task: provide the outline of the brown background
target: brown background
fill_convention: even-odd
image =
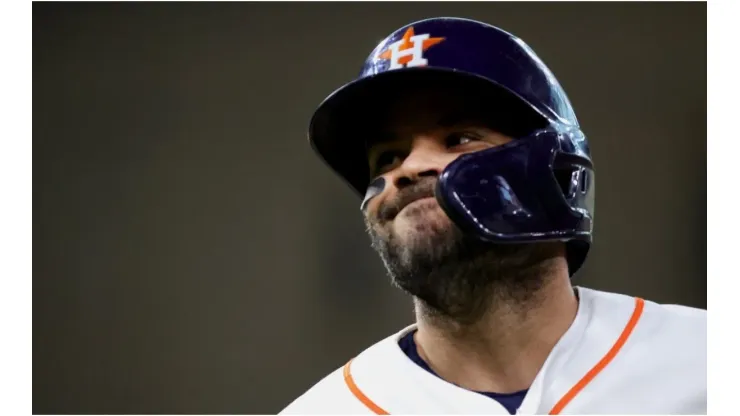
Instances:
[[[524,38],[550,66],[568,92],[591,142],[598,175],[595,247],[579,279],[581,285],[642,296],[664,302],[706,307],[706,4],[420,3],[82,4],[33,3],[33,104],[34,152],[33,413],[276,413],[314,382],[371,343],[412,322],[411,302],[390,286],[379,261],[369,247],[354,194],[311,154],[304,133],[313,109],[328,93],[357,74],[363,59],[386,34],[412,20],[441,15],[476,18],[502,27]]]

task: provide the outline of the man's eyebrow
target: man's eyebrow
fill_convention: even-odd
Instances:
[[[448,113],[439,118],[436,125],[440,127],[446,128],[465,123],[473,123],[480,118],[477,112],[466,109]],[[375,146],[394,142],[398,140],[398,136],[394,133],[390,131],[378,131],[369,135],[365,140],[365,145],[366,151],[370,151]]]

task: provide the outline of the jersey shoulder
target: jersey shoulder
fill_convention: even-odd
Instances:
[[[609,342],[601,346],[595,345],[602,353],[615,345],[620,345],[612,359],[590,386],[590,391],[596,396],[620,399],[609,403],[613,414],[706,414],[707,382],[707,310],[682,305],[664,304],[615,293],[588,291],[587,297],[592,310],[590,328],[594,338],[600,338],[609,328],[616,329],[622,327],[622,331],[612,331]],[[623,396],[613,395],[615,391],[621,392]],[[619,337],[613,336],[618,332],[622,332]],[[622,400],[625,395],[631,400]],[[663,396],[663,401],[654,399]],[[581,351],[584,356],[589,351]]]
[[[375,368],[379,367],[388,368],[389,356],[395,355],[388,352],[396,350],[391,347],[395,344],[398,334],[408,330],[407,328],[400,332],[393,334],[369,347],[363,351],[348,363],[330,373],[287,406],[279,414],[371,414],[370,409],[358,392],[354,379],[357,374],[357,366]],[[352,364],[354,376],[349,372],[350,364]]]
[[[591,311],[591,333],[595,336],[611,329],[610,339],[619,332],[624,341],[615,363],[630,362],[625,368],[631,368],[627,373],[635,374],[640,373],[634,365],[639,364],[642,369],[649,372],[645,377],[655,380],[669,377],[673,380],[680,379],[699,388],[705,386],[707,361],[707,310],[681,305],[665,304],[621,294],[591,290],[587,289],[582,293]]]
[[[640,312],[635,329],[641,338],[654,344],[665,344],[670,345],[675,342],[682,342],[682,345],[706,345],[707,310],[688,306],[673,304],[663,304],[622,294],[579,288],[580,291],[585,291],[592,304],[597,316],[601,317],[620,325],[623,319],[622,315],[612,314],[612,311],[624,310],[626,305],[630,305],[629,309],[637,313],[640,304]]]
[[[707,311],[704,309],[675,304],[656,304],[663,309],[669,319],[677,319],[683,321],[690,320],[697,324],[702,324],[706,325],[707,315]]]
[[[392,373],[398,369],[400,363],[412,366],[404,361],[408,359],[399,348],[397,342],[398,338],[412,329],[413,325],[392,334],[370,346],[341,367],[336,369],[310,388],[281,411],[280,414],[373,414],[374,403],[366,397],[358,385],[368,388],[380,386],[380,390],[374,393],[384,393],[387,389],[387,377],[378,375],[378,371],[382,374]],[[427,373],[419,368],[419,372]]]
[[[330,414],[365,413],[362,408],[355,409],[356,403],[349,398],[350,393],[345,383],[343,375],[343,368],[338,368],[326,376],[287,406],[278,414]]]
[[[706,371],[707,343],[707,310],[682,305],[670,304],[662,304],[646,301],[645,312],[645,330],[641,331],[645,340],[654,344],[656,351],[673,357],[678,361],[688,364],[690,362],[695,363],[702,371]]]

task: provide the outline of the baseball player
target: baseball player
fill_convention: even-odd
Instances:
[[[706,414],[706,311],[574,286],[570,280],[584,262],[592,242],[595,175],[588,144],[566,95],[553,74],[522,40],[498,28],[477,21],[455,18],[434,18],[412,23],[395,31],[376,47],[364,64],[359,78],[330,95],[319,107],[310,123],[309,140],[322,159],[362,197],[361,210],[373,244],[395,285],[414,298],[416,322],[361,352],[308,390],[281,412],[287,414]]]

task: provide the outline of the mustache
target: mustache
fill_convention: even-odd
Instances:
[[[397,216],[403,208],[415,201],[425,198],[431,198],[435,197],[436,180],[431,179],[416,183],[400,191],[393,199],[386,201],[379,207],[377,217],[383,221],[387,221],[391,220]]]

